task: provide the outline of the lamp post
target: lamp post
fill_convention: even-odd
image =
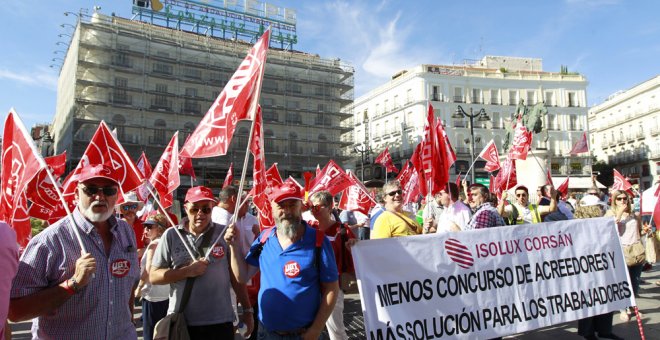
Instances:
[[[361,159],[361,181],[364,182],[364,166],[366,158],[366,154],[370,153],[371,152],[371,148],[370,147],[365,145],[366,144],[360,144],[362,145],[354,146],[354,151],[360,153]]]
[[[459,104],[455,112],[451,118],[460,119],[464,117],[468,117],[470,122],[470,135],[471,139],[470,148],[470,154],[471,164],[474,164],[475,159],[474,150],[475,143],[474,136],[474,126],[473,128],[474,118],[478,117],[478,121],[481,122],[490,121],[490,117],[486,113],[485,109],[481,108],[477,113],[473,113],[473,109],[471,106],[468,114]],[[473,170],[471,174],[471,183],[475,184],[475,171]]]

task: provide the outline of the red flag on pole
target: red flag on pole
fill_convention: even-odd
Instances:
[[[259,108],[255,116],[250,148],[249,149],[253,156],[253,189],[257,193],[265,192],[269,185],[267,179],[265,164],[264,142],[263,133],[262,113]],[[229,169],[233,172],[233,162]]]
[[[182,156],[180,151],[179,158],[179,164],[178,166],[180,175],[186,175],[191,176],[192,180],[196,180],[196,175],[193,166],[192,162],[192,158],[188,157]],[[191,136],[187,136],[186,140],[184,143],[185,145],[190,137]]]
[[[110,131],[106,123],[102,120],[97,130],[92,138],[81,159],[76,167],[63,183],[65,197],[70,203],[73,199],[73,195],[78,182],[78,176],[82,168],[91,165],[98,165],[102,164],[112,169],[119,180],[123,192],[128,192],[140,186],[142,182],[141,174],[133,162],[114,135]]]
[[[5,121],[2,144],[2,169],[0,177],[0,219],[6,221],[15,230],[19,244],[26,245],[29,239],[31,229],[27,209],[27,198],[25,194],[25,189],[28,184],[41,170],[47,168],[46,164],[37,151],[33,141],[17,114],[11,109]]]
[[[496,177],[496,189],[502,192],[511,188],[515,187],[517,184],[517,174],[516,169],[515,160],[511,159],[507,157],[502,164],[501,168]]]
[[[387,172],[391,172],[398,173],[399,171],[393,163],[393,161],[390,153],[389,152],[388,148],[387,146],[375,160],[375,163],[379,164],[385,167]]]
[[[150,183],[158,193],[161,205],[164,208],[168,208],[172,203],[172,197],[171,193],[180,185],[180,178],[178,168],[179,161],[178,158],[179,153],[178,146],[178,130],[172,137],[169,143],[165,149],[149,180]]]
[[[565,199],[567,197],[568,193],[570,176],[569,176],[557,187],[557,191],[561,193],[562,200],[563,199]]]
[[[330,160],[326,166],[322,169],[320,174],[316,177],[313,180],[310,184],[309,196],[318,191],[325,190],[329,191],[332,196],[336,195],[342,191],[347,187],[351,185],[351,182],[348,176],[343,169],[332,160]]]
[[[488,172],[493,172],[497,170],[501,167],[499,159],[499,155],[496,144],[492,139],[481,152],[478,157],[482,158],[482,159],[486,160],[486,164],[483,169]]]
[[[632,188],[632,185],[615,169],[613,169],[613,176],[614,182],[611,188],[613,190],[619,190],[626,191]]]
[[[405,204],[412,202],[416,202],[420,194],[421,184],[419,180],[419,173],[413,165],[412,167],[410,162],[406,162],[403,167],[401,171],[398,175],[396,179],[401,185],[403,191],[404,203]]]
[[[233,161],[230,165],[223,183],[223,188],[232,185],[233,181]]]
[[[143,178],[148,179],[151,175],[153,170],[144,152],[144,150],[141,154],[141,155],[136,164],[137,169],[139,170],[142,175]]]
[[[514,136],[511,148],[509,152],[509,157],[512,159],[518,159],[525,160],[528,152],[531,146],[532,140],[532,133],[523,125],[521,120],[518,119],[514,132]]]
[[[553,185],[552,177],[550,169],[547,169],[546,173],[547,179],[546,184]]]
[[[417,180],[419,187],[419,194],[426,197],[429,190],[428,185],[422,164],[421,157],[423,143],[419,143],[415,148],[412,154],[410,160],[412,170],[413,168],[417,173]]]
[[[62,203],[58,195],[55,186],[60,190],[62,185],[58,182],[53,183],[48,175],[46,168],[40,170],[36,176],[29,182],[25,190],[27,198],[33,203],[50,209],[52,210]],[[44,160],[53,175],[53,179],[59,177],[63,173],[59,170],[55,171],[52,169],[60,169],[64,168],[65,160],[62,156],[66,154],[64,154],[45,158]]]
[[[374,206],[375,202],[364,185],[357,179],[353,173],[349,172],[348,175],[352,184],[343,191],[339,204],[339,208],[343,210],[359,211],[364,214],[368,215],[370,208]]]
[[[181,150],[181,155],[185,157],[200,158],[220,156],[225,154],[232,138],[238,120],[252,119],[256,113],[270,37],[270,29],[268,29],[250,50],[248,54],[210,108]]]
[[[457,187],[458,189],[459,187],[459,191],[463,190],[460,188],[462,187],[461,182],[461,174],[459,173],[456,179],[455,183]]]
[[[589,152],[588,141],[587,136],[587,132],[585,131],[582,136],[581,139],[576,142],[570,152],[570,155],[577,155],[577,154]]]
[[[455,152],[452,146],[448,136],[442,124],[442,121],[439,116],[436,120],[436,132],[439,137],[444,140],[446,152],[447,165],[446,166],[448,170],[454,163],[457,159]]]
[[[283,183],[283,181],[277,167],[277,163],[275,163],[266,171],[266,175],[268,186],[277,186]]]
[[[449,162],[447,154],[447,148],[445,144],[445,139],[438,135],[438,128],[435,122],[433,105],[429,102],[428,106],[427,121],[424,130],[424,139],[422,143],[421,159],[425,180],[430,180],[431,184],[431,188],[427,188],[431,195],[440,191],[446,186],[449,179],[449,167],[447,166]]]

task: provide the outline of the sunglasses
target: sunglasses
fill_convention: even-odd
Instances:
[[[393,197],[398,194],[398,195],[402,195],[403,193],[402,189],[401,189],[387,193],[387,195]]]
[[[310,205],[309,209],[312,211],[318,211],[323,207],[325,206],[318,204],[320,205]]]
[[[91,197],[92,196],[96,195],[99,191],[103,191],[104,196],[113,196],[117,194],[118,190],[118,188],[113,186],[109,187],[101,187],[83,186],[82,189],[85,194]]]
[[[150,230],[156,226],[155,224],[145,224],[143,225],[145,229]]]
[[[205,207],[201,208],[197,207],[192,207],[187,211],[190,213],[194,215],[196,215],[200,210],[205,214],[210,214],[212,211],[212,207]]]
[[[626,197],[617,197],[616,200],[619,201],[626,201],[629,199]]]
[[[138,204],[125,204],[127,205],[122,205],[121,208],[123,211],[127,211],[136,209],[138,208]]]

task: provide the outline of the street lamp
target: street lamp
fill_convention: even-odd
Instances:
[[[370,147],[365,145],[366,144],[360,144],[362,145],[354,146],[354,151],[360,153],[361,157],[361,181],[364,182],[364,166],[366,157],[366,153],[367,154],[371,152],[371,148]]]
[[[474,127],[473,129],[474,118],[478,117],[478,122],[483,122],[490,121],[490,117],[487,115],[486,111],[482,108],[477,113],[473,113],[473,109],[474,108],[470,107],[470,113],[465,112],[459,104],[455,112],[452,116],[452,118],[457,119],[461,119],[464,117],[468,117],[470,121],[470,132],[471,140],[470,147],[471,165],[474,164],[474,157],[475,159],[474,150],[475,141],[474,138]],[[473,170],[471,174],[471,183],[475,184],[475,171]]]

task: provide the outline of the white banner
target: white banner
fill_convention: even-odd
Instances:
[[[612,218],[597,218],[494,228],[490,229],[364,241],[358,242],[352,249],[360,293],[367,339],[402,339],[489,338],[513,334],[596,315],[633,306],[635,302],[616,227]]]

